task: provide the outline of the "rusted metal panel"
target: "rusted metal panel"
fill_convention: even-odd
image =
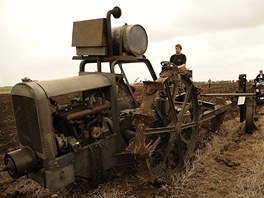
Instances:
[[[217,105],[216,104],[215,109],[211,109],[204,112],[201,117],[200,122],[204,122],[208,120],[210,120],[217,116],[217,115],[221,114],[225,112],[231,107],[231,103],[228,103],[224,105]]]
[[[97,19],[89,20],[74,22],[73,25],[73,29],[72,46],[79,47],[85,47],[102,46],[106,46],[106,33],[105,35],[106,27],[106,19],[104,18],[100,18],[102,19]]]
[[[76,54],[79,55],[102,55],[102,56],[107,54],[107,48],[105,47],[76,47]]]
[[[32,93],[32,91],[36,86],[40,89],[45,90],[45,94],[49,97],[50,97],[72,93],[100,87],[111,86],[111,83],[109,79],[103,75],[97,74],[88,74],[90,75],[79,76],[53,80],[41,81],[34,81],[27,83],[20,83],[16,85],[12,91],[12,95],[19,95],[23,92],[28,94],[31,93],[31,95],[37,95],[40,93]]]
[[[36,83],[44,89],[48,97],[50,97],[72,93],[100,87],[112,86],[110,80],[106,77],[102,75],[98,74],[91,74],[89,75],[88,75],[73,77],[61,79],[45,81],[37,81]]]
[[[74,22],[73,24],[72,45],[76,47],[76,54],[79,55],[105,55],[107,54],[107,50],[106,19],[104,18],[100,18],[102,19],[97,19],[89,20]]]

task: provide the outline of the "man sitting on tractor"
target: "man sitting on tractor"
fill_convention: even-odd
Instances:
[[[186,58],[185,54],[183,54],[181,53],[182,49],[182,46],[180,44],[176,44],[178,45],[175,45],[175,48],[176,54],[173,54],[170,58],[170,62],[174,63],[179,69],[183,68],[186,69]]]

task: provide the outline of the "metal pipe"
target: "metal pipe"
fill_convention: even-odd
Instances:
[[[100,58],[98,56],[97,59],[97,71],[100,72],[102,71],[101,62]]]
[[[211,96],[255,96],[255,93],[207,93],[205,94],[200,94],[200,96],[210,97]]]
[[[112,35],[111,24],[111,20],[110,18],[112,14],[114,17],[115,18],[119,18],[121,15],[121,9],[118,7],[114,7],[113,9],[108,11],[107,16],[107,36],[108,56],[110,58],[109,63],[110,61],[110,66],[113,58],[113,50]]]
[[[97,106],[91,109],[87,109],[80,111],[72,113],[66,116],[67,120],[73,120],[81,118],[87,115],[88,115],[101,112],[102,111],[110,108],[110,104],[108,103],[106,104],[102,104],[104,105]]]

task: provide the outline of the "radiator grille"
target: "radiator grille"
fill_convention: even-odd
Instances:
[[[38,152],[43,153],[42,147],[41,145],[40,132],[39,128],[38,121],[36,106],[34,99],[28,97],[13,95],[12,97],[14,113],[16,122],[16,126],[18,135],[19,142],[24,146],[28,146],[32,148],[34,150]]]

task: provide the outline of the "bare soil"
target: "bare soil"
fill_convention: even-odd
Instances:
[[[2,168],[0,174],[0,197],[79,197],[173,197],[264,197],[264,138],[264,117],[260,115],[256,123],[258,129],[252,134],[245,134],[244,129],[244,123],[240,123],[238,115],[238,108],[233,108],[226,115],[220,130],[211,134],[206,130],[201,131],[197,147],[194,154],[193,158],[186,162],[184,170],[169,177],[167,181],[159,184],[148,184],[143,182],[131,174],[123,174],[119,177],[113,178],[98,185],[94,185],[89,181],[77,177],[75,183],[69,185],[57,192],[52,192],[41,187],[40,185],[24,176],[16,180],[12,179]],[[18,143],[16,137],[16,129],[13,115],[10,95],[6,94],[0,94],[0,164],[3,168],[3,157],[5,153],[18,148]],[[235,92],[237,88],[237,83],[230,83],[228,84],[214,84],[209,88],[207,84],[198,84],[197,86],[201,88],[201,92],[209,93],[230,92]],[[257,109],[258,113],[264,113],[264,107],[258,105]]]

